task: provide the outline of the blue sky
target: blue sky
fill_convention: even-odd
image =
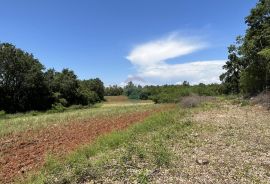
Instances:
[[[0,18],[0,42],[10,42],[23,49],[34,54],[47,68],[54,68],[58,70],[69,68],[75,71],[80,79],[99,77],[104,81],[105,85],[116,84],[122,84],[126,81],[132,80],[136,83],[149,84],[181,83],[185,80],[195,83],[202,82],[206,83],[217,82],[218,76],[222,71],[221,67],[227,58],[227,46],[234,42],[236,36],[244,33],[246,26],[243,19],[249,14],[250,9],[256,5],[256,0],[145,0],[45,0],[0,0],[1,5]]]

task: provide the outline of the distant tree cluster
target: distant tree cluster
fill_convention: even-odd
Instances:
[[[31,54],[17,48],[13,45],[8,43],[0,43],[0,110],[3,110],[9,113],[22,112],[33,110],[46,110],[51,108],[60,106],[67,107],[74,104],[89,105],[103,100],[105,91],[104,89],[103,82],[99,79],[79,80],[72,70],[67,69],[63,69],[62,72],[58,72],[53,69],[45,70],[44,66]]]
[[[245,22],[248,27],[246,33],[243,37],[239,36],[236,40],[236,44],[229,46],[228,50],[229,52],[228,60],[223,68],[227,71],[221,75],[220,78],[223,84],[226,93],[239,93],[241,92],[245,94],[254,95],[259,93],[264,90],[267,90],[270,84],[270,0],[259,0],[255,8],[252,9],[250,15],[246,17]]]
[[[123,95],[123,88],[119,86],[115,85],[111,86],[105,88],[105,96],[118,96]]]
[[[184,81],[183,84],[179,85],[173,85],[151,86],[145,86],[143,87],[139,85],[138,86],[130,82],[124,87],[124,94],[130,98],[131,99],[140,99],[145,100],[149,99],[152,100],[157,103],[172,103],[179,102],[182,96],[188,96],[194,94],[209,96],[215,96],[223,94],[223,89],[221,85],[217,84],[213,84],[205,85],[206,84],[191,85],[186,81]]]
[[[137,86],[134,84],[133,83],[131,80],[130,82],[128,82],[126,86],[124,88],[124,94],[130,98],[131,99],[142,99],[142,96],[143,90],[142,86],[139,85]]]

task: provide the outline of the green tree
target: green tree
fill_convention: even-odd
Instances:
[[[141,97],[144,98],[146,97],[142,96],[141,95],[143,89],[142,86],[138,85],[139,86],[134,85],[132,81],[130,81],[124,88],[124,93],[127,97],[128,95],[128,98],[133,99],[140,99]]]
[[[128,82],[126,86],[124,88],[124,93],[126,96],[130,96],[135,89],[136,91],[136,86],[134,85],[132,81]]]
[[[99,78],[95,78],[95,79],[84,80],[80,82],[82,84],[80,84],[82,88],[89,90],[87,91],[92,91],[96,93],[97,95],[99,100],[97,101],[101,101],[104,100],[105,88],[103,83]]]
[[[255,8],[252,9],[250,15],[246,17],[246,24],[248,25],[248,29],[246,31],[242,48],[243,56],[245,60],[247,67],[243,71],[241,75],[241,86],[243,91],[251,94],[255,94],[265,89],[269,85],[269,81],[268,77],[270,73],[269,72],[269,63],[270,61],[268,56],[270,45],[270,0],[259,0]]]
[[[77,103],[79,94],[78,95],[79,82],[77,78],[77,77],[72,70],[67,69],[63,69],[62,72],[57,72],[53,69],[49,69],[45,74],[46,83],[49,88],[51,95],[53,99],[54,103],[60,103],[65,106],[68,106]]]
[[[189,82],[187,81],[185,81],[181,84],[184,86],[190,86]]]
[[[241,90],[242,92],[253,95],[258,93],[262,91],[267,88],[270,84],[270,78],[269,80],[270,72],[270,0],[259,0],[255,8],[252,9],[250,15],[246,17],[245,21],[248,27],[246,33],[241,41],[241,43],[236,46],[229,46],[229,60],[223,68],[227,71],[220,76],[224,86],[227,91],[237,93]],[[237,42],[239,41],[237,38]]]
[[[19,111],[38,110],[42,110],[47,109],[50,105],[48,102],[49,92],[44,79],[43,66],[33,55],[15,47],[14,45],[7,43],[2,43],[0,46],[0,108],[8,112],[14,113]]]
[[[227,71],[220,76],[220,80],[222,81],[225,88],[225,93],[239,93],[240,91],[240,73],[245,67],[243,59],[241,56],[241,49],[242,39],[241,37],[237,37],[237,40],[236,45],[231,45],[228,47],[229,57],[228,55],[228,60],[224,66],[222,67]]]
[[[108,96],[118,96],[123,94],[123,88],[116,85],[112,85],[114,86],[110,86],[105,88],[105,95]]]

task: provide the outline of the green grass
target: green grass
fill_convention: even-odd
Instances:
[[[51,113],[31,112],[23,114],[17,114],[9,115],[3,114],[0,118],[0,137],[4,136],[11,133],[25,131],[29,129],[37,129],[46,127],[50,125],[58,124],[62,124],[71,122],[75,120],[78,121],[98,117],[108,117],[120,115],[124,113],[143,111],[145,111],[161,107],[162,106],[150,104],[148,105],[144,105],[143,107],[139,105],[122,106],[102,107],[92,107],[81,109],[73,109],[62,112],[56,113]]]
[[[45,166],[37,173],[32,173],[28,179],[20,182],[23,183],[46,183],[50,184],[71,183],[83,183],[91,181],[98,183],[160,183],[164,182],[171,183],[203,183],[207,182],[218,183],[223,183],[227,179],[229,183],[267,183],[269,180],[269,166],[267,162],[262,164],[261,158],[263,154],[269,150],[268,132],[269,122],[269,113],[263,111],[253,114],[255,107],[238,103],[234,106],[234,99],[225,99],[219,98],[217,101],[204,103],[197,107],[183,109],[179,107],[153,115],[141,123],[132,125],[131,127],[123,131],[114,132],[110,134],[98,138],[93,144],[84,146],[63,158],[59,158],[52,156],[48,156]],[[197,158],[210,160],[208,164],[202,165],[197,163]],[[249,118],[245,117],[249,114]]]
[[[146,119],[143,123],[137,124],[124,131],[116,132],[100,137],[95,143],[88,146],[85,146],[73,153],[63,160],[49,156],[45,165],[41,172],[33,176],[24,183],[76,183],[86,178],[90,179],[101,177],[104,170],[104,165],[116,155],[123,167],[133,159],[131,158],[135,155],[140,159],[150,159],[152,163],[158,167],[167,166],[170,164],[171,155],[170,151],[166,149],[166,143],[163,141],[169,138],[167,134],[171,134],[171,132],[164,132],[164,127],[168,126],[172,128],[171,131],[176,127],[184,128],[187,126],[181,123],[181,125],[176,125],[180,122],[175,122],[175,115],[183,117],[186,112],[181,111],[179,115],[179,111],[172,110],[168,112],[163,112]],[[144,136],[145,139],[151,139],[152,143],[143,147],[139,144]],[[140,181],[146,182],[148,180],[142,176],[146,173],[142,171],[136,175]],[[120,178],[125,176],[125,173],[119,173]],[[117,151],[121,153],[113,153]],[[93,157],[95,161],[92,161]]]
[[[115,180],[122,181],[127,177],[130,182],[136,181],[142,183],[148,183],[151,169],[169,166],[174,156],[167,146],[168,141],[174,138],[184,137],[183,135],[187,134],[193,125],[192,121],[184,120],[184,118],[188,110],[182,110],[178,109],[160,113],[159,113],[148,118],[142,123],[134,125],[124,131],[113,132],[113,133],[100,137],[95,143],[88,146],[84,146],[68,156],[64,159],[59,159],[51,157],[48,157],[47,161],[40,173],[32,176],[24,183],[79,183],[86,180],[96,180],[105,176],[108,177],[108,169],[117,170],[113,177]],[[147,163],[147,167],[139,169],[138,170],[140,162]],[[137,168],[138,172],[134,173],[130,173],[130,168]]]

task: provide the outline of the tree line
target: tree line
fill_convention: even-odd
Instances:
[[[20,49],[9,43],[0,43],[0,110],[3,110],[9,113],[22,112],[33,110],[47,110],[53,108],[57,108],[66,107],[77,104],[84,105],[94,104],[95,103],[104,100],[104,95],[105,91],[103,83],[100,79],[79,80],[73,71],[69,69],[64,69],[60,72],[58,72],[53,69],[46,70],[44,66],[31,54]]]
[[[113,86],[106,87],[105,90],[105,95],[108,96],[116,96],[123,95],[123,88],[119,86],[115,85],[111,85]]]
[[[201,83],[197,85],[191,85],[186,81],[185,80],[182,84],[176,85],[163,85],[159,86],[149,85],[145,86],[135,85],[134,83],[130,82],[123,88],[124,94],[130,98],[131,99],[152,100],[156,103],[176,103],[180,101],[182,96],[188,96],[194,94],[195,94],[203,96],[215,96],[223,94],[223,89],[222,85],[216,84],[208,84],[208,85]]]
[[[249,95],[255,95],[269,88],[270,84],[270,0],[259,0],[256,6],[244,20],[248,27],[244,36],[237,36],[235,44],[228,46],[228,60],[223,67],[225,71],[220,77],[222,84],[212,84],[208,85],[202,84],[190,86],[186,81],[181,85],[145,86],[137,86],[130,82],[124,87],[115,86],[104,87],[103,82],[99,79],[79,80],[74,72],[69,69],[64,69],[60,72],[50,69],[46,70],[44,66],[31,54],[20,49],[9,43],[0,43],[0,109],[9,113],[22,112],[33,110],[45,110],[53,108],[60,108],[78,104],[83,105],[93,104],[104,100],[104,95],[115,96],[123,94],[132,99],[150,99],[158,103],[167,102],[175,102],[179,100],[179,97],[195,93],[202,95],[236,94],[241,93]]]
[[[245,18],[245,22],[248,27],[244,36],[239,36],[236,38],[236,42],[228,47],[228,60],[223,67],[226,71],[220,77],[225,90],[224,92],[228,94],[231,93],[242,93],[248,95],[255,95],[263,91],[268,90],[270,83],[270,0],[259,0],[255,8],[252,9],[249,15]]]

